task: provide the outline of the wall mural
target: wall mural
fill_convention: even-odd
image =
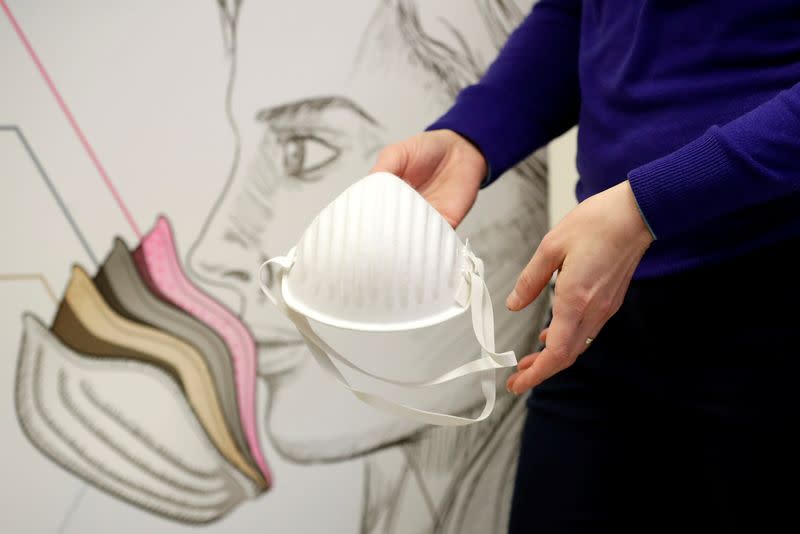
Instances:
[[[0,0],[7,23],[0,31],[15,35],[36,69],[137,238],[133,243],[120,234],[97,255],[24,133],[25,124],[0,126],[0,135],[14,136],[29,156],[63,219],[91,262],[60,266],[71,273],[60,295],[37,273],[0,273],[0,283],[41,280],[56,303],[52,321],[24,312],[13,387],[18,428],[42,455],[96,489],[142,510],[182,524],[207,524],[235,515],[241,503],[269,499],[281,491],[281,471],[271,469],[276,458],[307,467],[358,460],[361,464],[360,532],[502,532],[505,528],[525,401],[501,391],[495,413],[480,425],[435,429],[380,413],[344,394],[316,368],[298,334],[267,302],[253,277],[261,261],[284,252],[325,204],[369,170],[380,147],[412,133],[444,110],[461,87],[475,81],[532,3],[492,0],[424,4],[418,0],[376,1],[355,58],[343,58],[341,67],[351,73],[341,94],[308,94],[264,108],[237,111],[238,94],[249,87],[240,59],[259,39],[239,31],[249,8],[239,0],[216,1],[227,70],[223,108],[232,138],[231,151],[218,154],[230,162],[217,196],[195,235],[176,233],[170,214],[160,216],[142,233],[85,133],[7,1]],[[545,301],[514,317],[501,304],[547,226],[546,164],[538,152],[485,191],[459,230],[486,264],[488,287],[495,298],[496,344],[526,354],[544,318]],[[430,376],[473,358],[478,349],[467,317],[413,333],[371,334],[359,338],[319,326],[345,354],[359,353],[360,364],[384,374]],[[479,410],[483,400],[476,379],[467,378],[438,391],[413,392],[413,404],[467,416]],[[252,117],[261,132],[255,137],[241,123],[241,115]],[[267,529],[270,519],[266,512],[260,523]]]

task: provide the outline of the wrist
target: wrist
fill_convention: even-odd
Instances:
[[[626,211],[629,215],[629,226],[631,230],[631,237],[645,249],[656,239],[654,234],[647,221],[645,216],[640,207],[629,181],[625,180],[615,187],[620,188],[621,193],[624,198],[625,205],[627,206]]]
[[[465,135],[457,131],[449,129],[434,130],[434,132],[440,132],[451,140],[455,149],[454,152],[455,156],[461,158],[467,158],[476,162],[479,171],[480,180],[477,187],[482,188],[489,184],[491,179],[491,167],[486,157],[478,144]]]

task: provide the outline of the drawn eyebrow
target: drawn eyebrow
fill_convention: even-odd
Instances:
[[[269,122],[274,120],[291,119],[304,115],[313,115],[321,113],[328,110],[343,109],[353,112],[366,121],[374,125],[380,124],[375,119],[353,101],[343,96],[326,96],[299,100],[273,107],[260,110],[256,115],[256,120],[265,122]]]

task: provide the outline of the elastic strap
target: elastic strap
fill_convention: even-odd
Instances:
[[[460,304],[471,306],[473,330],[481,348],[481,356],[431,380],[423,381],[402,381],[390,379],[373,374],[354,364],[320,338],[312,328],[307,318],[288,307],[282,297],[283,278],[294,262],[294,248],[287,256],[270,259],[261,265],[258,272],[258,279],[262,290],[272,303],[292,321],[308,346],[319,366],[362,401],[381,410],[429,424],[444,426],[461,426],[471,424],[487,418],[493,410],[496,398],[496,369],[516,366],[517,362],[514,351],[495,353],[493,309],[489,292],[482,277],[482,263],[468,251],[468,256],[474,268],[465,275],[469,298]],[[445,383],[471,374],[480,373],[482,390],[485,400],[484,408],[477,418],[468,418],[419,409],[378,396],[352,387],[332,359],[353,370],[382,382],[405,387],[427,387]],[[271,263],[278,267],[275,277],[275,284],[278,289],[274,294],[264,283],[263,272]]]

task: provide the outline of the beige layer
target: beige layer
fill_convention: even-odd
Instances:
[[[201,354],[190,345],[175,337],[124,318],[113,311],[104,300],[85,271],[80,266],[75,266],[63,300],[52,326],[53,332],[67,345],[75,351],[102,357],[126,357],[159,365],[175,376],[184,389],[188,401],[211,440],[220,452],[228,461],[262,488],[266,487],[265,481],[260,473],[250,466],[236,445],[223,416],[211,375]]]

